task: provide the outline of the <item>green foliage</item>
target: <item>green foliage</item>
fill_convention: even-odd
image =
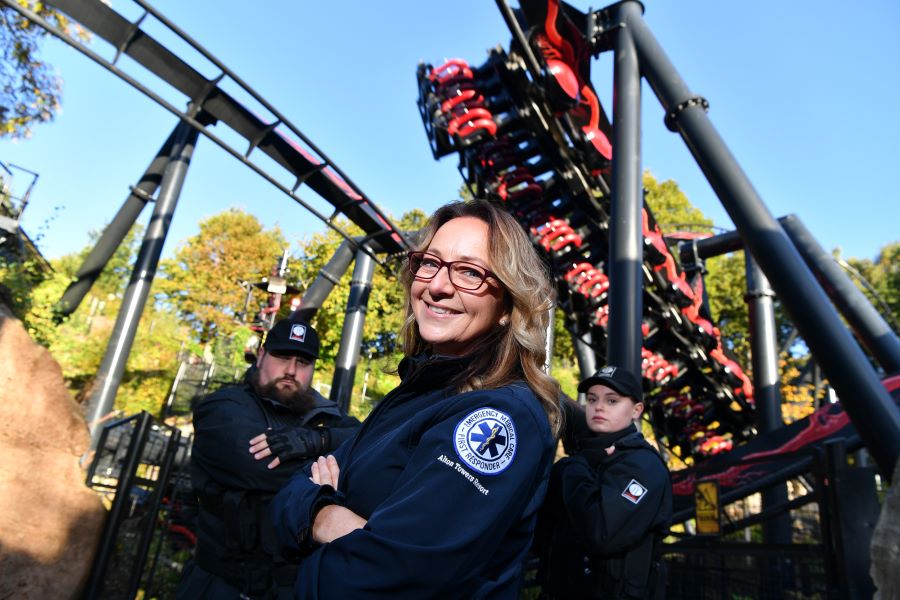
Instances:
[[[750,351],[748,309],[745,298],[746,292],[746,270],[743,250],[735,253],[716,257],[707,260],[705,265],[707,270],[704,280],[714,321],[721,331],[724,345],[731,349],[748,370]]]
[[[557,380],[561,387],[561,391],[572,399],[578,398],[577,386],[580,380],[580,374],[577,365],[567,364],[554,361],[551,366],[550,374]]]
[[[368,303],[363,334],[363,345],[372,348],[375,354],[383,354],[392,350],[396,335],[400,331],[404,301],[404,293],[398,283],[396,270],[400,267],[400,261],[389,261],[384,269],[376,265]],[[352,263],[319,309],[313,321],[321,340],[320,361],[331,361],[336,357],[339,347],[353,269]],[[300,280],[311,283],[331,258],[344,239],[329,229],[300,242],[302,261],[295,261],[292,271]],[[416,231],[423,227],[427,217],[421,210],[416,209],[405,214],[396,222],[399,228],[405,231]],[[360,235],[361,231],[345,220],[339,219],[338,225],[353,235]]]
[[[105,352],[140,243],[141,225],[136,225],[128,234],[78,309],[59,324],[54,319],[54,307],[71,281],[99,234],[92,234],[92,242],[81,251],[51,261],[52,271],[40,270],[37,258],[17,263],[0,264],[0,281],[8,289],[13,309],[35,341],[45,346],[61,366],[66,383],[73,394],[83,400],[88,393]],[[157,413],[168,392],[177,366],[176,356],[188,332],[172,314],[159,310],[151,301],[144,310],[117,397],[115,407],[129,414],[142,410]]]
[[[749,356],[749,338],[746,302],[744,298],[746,292],[745,265],[742,251],[732,254],[711,258],[704,263],[707,271],[704,279],[714,323],[721,329],[723,344],[744,360]],[[686,230],[702,233],[711,233],[713,223],[698,209],[692,205],[687,197],[679,188],[676,182],[669,180],[659,183],[648,170],[643,177],[643,184],[646,191],[646,200],[664,233],[676,230]],[[678,258],[677,248],[671,247],[671,253]]]
[[[242,351],[253,332],[237,318],[244,307],[246,294],[237,281],[260,281],[276,263],[287,244],[278,228],[266,231],[254,216],[232,209],[202,221],[199,233],[181,243],[171,260],[164,261],[142,318],[117,398],[117,408],[129,414],[142,410],[157,414],[167,396],[180,360],[188,352],[216,362],[217,377],[235,380],[246,368]],[[10,304],[36,340],[48,347],[60,364],[72,392],[85,397],[104,354],[140,242],[141,230],[138,226],[128,236],[78,310],[60,324],[54,323],[52,310],[93,243],[80,252],[52,261],[52,272],[36,261],[0,262],[0,280]],[[363,419],[373,406],[399,382],[395,370],[400,358],[395,342],[401,323],[404,295],[396,277],[401,262],[393,260],[375,270],[363,335],[363,351],[357,371],[350,412]],[[732,349],[745,367],[749,367],[749,342],[742,252],[707,260],[705,280],[715,323],[721,328],[725,345]],[[324,303],[313,321],[323,341],[315,380],[329,384],[340,341],[353,269],[351,265]],[[643,180],[648,191],[647,200],[665,232],[672,223],[692,223],[694,231],[711,228],[711,222],[689,202],[673,181],[659,183],[648,172]],[[312,283],[344,238],[329,229],[301,241],[298,253],[290,261],[289,282]],[[891,307],[898,311],[900,242],[887,245],[875,261],[850,260]],[[564,325],[564,315],[558,310],[554,321],[555,349],[551,372],[567,395],[575,397],[579,376],[571,338]],[[783,367],[783,386],[790,419],[799,418],[812,407],[812,394],[807,385],[795,381],[804,357],[790,357]],[[428,218],[418,209],[405,215],[397,223],[406,231],[417,231]],[[362,233],[344,220],[338,224],[355,235]],[[786,320],[776,305],[779,324],[784,332]],[[289,299],[284,299],[282,313],[289,312]],[[257,301],[266,294],[256,291]]]
[[[677,230],[686,230],[696,232],[711,232],[713,223],[711,219],[707,218],[700,210],[692,205],[686,195],[681,191],[676,182],[669,180],[658,182],[651,172],[645,171],[643,175],[643,186],[646,192],[645,199],[662,230],[666,233]]]
[[[59,108],[61,80],[54,74],[52,66],[40,60],[38,56],[40,43],[48,34],[43,28],[24,18],[10,8],[2,7],[0,11],[0,89],[0,137],[7,136],[15,138],[29,137],[33,124],[50,121]],[[63,15],[42,2],[31,0],[16,0],[17,4],[33,11],[53,25],[68,33],[74,33],[83,39],[87,39],[86,34]]]
[[[900,274],[900,242],[892,242],[882,247],[875,260],[849,258],[846,262],[870,284],[871,290],[856,278],[856,283],[873,304],[885,317],[896,333],[900,334]],[[851,276],[856,275],[851,272]]]
[[[16,317],[26,323],[34,302],[32,290],[48,277],[39,260],[35,258],[29,258],[22,261],[17,261],[0,253],[0,299],[9,305]]]
[[[572,337],[565,325],[565,315],[562,310],[558,309],[554,313],[554,338],[552,362],[551,367],[558,365],[561,368],[570,367],[575,364],[576,360]]]
[[[256,217],[237,209],[231,209],[200,221],[199,233],[182,242],[175,251],[174,258],[162,261],[161,274],[154,287],[177,312],[179,316],[191,329],[202,344],[218,336],[228,337],[242,325],[236,318],[243,308],[246,294],[239,281],[258,282],[270,274],[270,270],[280,258],[287,244],[279,228],[266,231]]]
[[[177,369],[181,342],[188,333],[187,328],[180,323],[173,314],[159,311],[149,306],[141,320],[132,350],[127,361],[126,372],[117,394],[115,408],[126,414],[132,414],[143,410],[158,415],[169,393]]]

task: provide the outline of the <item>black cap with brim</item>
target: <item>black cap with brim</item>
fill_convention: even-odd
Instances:
[[[643,391],[640,379],[631,372],[621,367],[613,366],[605,366],[591,376],[580,382],[577,389],[581,393],[586,393],[593,385],[602,385],[611,388],[620,394],[631,398],[636,402],[642,402],[642,397]]]
[[[299,355],[315,359],[319,357],[319,339],[317,333],[313,327],[307,323],[283,319],[275,324],[266,337],[263,347],[267,353],[286,355]]]

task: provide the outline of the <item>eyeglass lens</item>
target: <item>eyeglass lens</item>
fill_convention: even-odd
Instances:
[[[432,279],[444,265],[449,266],[450,280],[453,285],[461,289],[474,290],[481,286],[485,279],[486,273],[483,269],[474,264],[454,261],[447,263],[436,257],[423,253],[415,253],[410,256],[410,266],[413,274],[422,279]]]

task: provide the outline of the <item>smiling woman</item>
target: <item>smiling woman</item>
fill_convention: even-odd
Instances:
[[[474,201],[443,206],[432,217],[402,279],[407,293],[407,316],[402,334],[405,358],[399,366],[402,384],[386,396],[368,417],[358,437],[312,467],[311,478],[297,475],[275,499],[273,516],[282,542],[292,550],[306,552],[294,592],[302,598],[426,598],[517,597],[523,557],[530,546],[537,510],[543,499],[559,423],[558,385],[542,371],[552,289],[540,259],[516,219],[488,202]]]
[[[505,292],[498,279],[487,269],[488,257],[488,224],[474,217],[460,217],[447,222],[436,233],[428,247],[428,253],[413,253],[410,257],[410,270],[414,278],[410,290],[410,299],[419,333],[426,342],[430,343],[435,353],[451,356],[468,354],[479,341],[497,327],[505,325],[509,318],[504,300]]]

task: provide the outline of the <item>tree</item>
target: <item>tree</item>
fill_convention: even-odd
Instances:
[[[246,295],[240,281],[257,282],[268,276],[272,267],[280,257],[287,245],[279,227],[266,231],[257,218],[238,209],[233,208],[199,222],[200,232],[181,243],[172,258],[161,262],[161,275],[153,289],[175,308],[179,317],[192,329],[198,341],[205,344],[218,336],[228,336],[242,325],[236,318],[243,308]]]
[[[9,8],[3,7],[0,11],[0,136],[29,137],[33,124],[51,121],[60,104],[61,81],[53,72],[52,67],[38,58],[39,45],[48,34],[44,29]],[[31,10],[50,23],[68,34],[74,34],[83,39],[87,39],[86,33],[62,14],[39,1],[29,0],[16,0],[18,4]]]
[[[54,321],[53,307],[62,295],[99,234],[91,233],[92,242],[79,252],[51,260],[52,271],[36,271],[30,259],[20,263],[0,264],[0,283],[8,289],[14,312],[22,321],[33,339],[47,348],[61,367],[68,388],[77,399],[84,400],[90,390],[110,337],[140,244],[142,226],[137,224],[131,230],[109,261],[87,296],[75,312],[60,323]],[[130,414],[144,409],[156,414],[164,401],[178,366],[177,356],[189,332],[173,315],[151,301],[144,310],[116,399],[116,408]]]
[[[667,180],[659,183],[649,170],[643,173],[643,187],[646,192],[646,201],[664,233],[686,229],[694,232],[707,233],[712,231],[713,222],[703,214],[701,210],[693,206],[687,197],[680,189],[675,181]]]
[[[368,302],[363,336],[365,345],[369,346],[375,355],[391,354],[394,349],[393,342],[400,329],[403,306],[403,291],[396,281],[401,262],[399,257],[386,263],[387,268],[376,267],[373,276],[373,282]],[[330,359],[337,356],[353,270],[352,264],[317,312],[313,324],[320,335],[322,357]],[[343,241],[342,237],[331,229],[314,235],[301,243],[301,251],[304,256],[298,267],[300,277],[303,281],[312,282]],[[410,232],[417,231],[423,227],[427,217],[421,210],[416,209],[403,215],[400,220],[395,222],[399,229]],[[337,225],[352,235],[361,235],[361,230],[340,218]]]
[[[734,253],[707,259],[705,265],[707,273],[704,277],[704,282],[710,301],[710,308],[714,321],[721,331],[724,345],[738,357],[740,362],[749,373],[750,369],[749,313],[746,298],[746,267],[744,251],[739,251]]]
[[[874,262],[869,259],[848,258],[846,262],[851,268],[851,276],[855,279],[858,286],[869,299],[877,310],[882,313],[895,332],[899,334],[898,327],[900,320],[900,242],[892,242],[882,247]],[[871,289],[858,280],[857,274],[865,279],[871,287]],[[836,258],[841,261],[839,251]]]

